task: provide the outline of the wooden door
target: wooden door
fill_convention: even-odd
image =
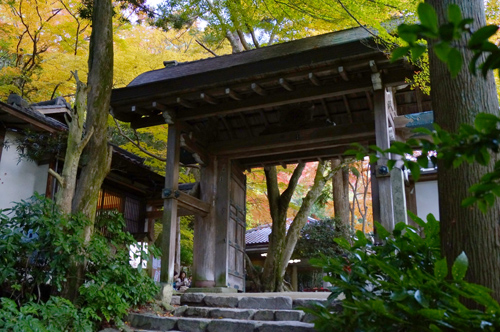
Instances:
[[[227,233],[228,245],[228,276],[227,285],[240,291],[245,291],[245,242],[246,220],[246,176],[234,167],[232,167],[230,186],[229,216]]]

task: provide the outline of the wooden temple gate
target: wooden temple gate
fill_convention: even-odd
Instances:
[[[403,61],[391,63],[370,35],[365,30],[358,28],[313,37],[245,52],[186,63],[166,62],[166,68],[141,74],[126,87],[114,90],[112,96],[112,114],[119,120],[129,122],[134,129],[168,123],[168,144],[164,197],[162,265],[161,282],[172,282],[173,273],[176,218],[180,212],[195,214],[193,275],[196,287],[216,287],[244,291],[245,209],[246,178],[243,171],[262,166],[295,164],[300,161],[315,161],[340,157],[355,142],[365,145],[376,144],[382,148],[388,148],[391,141],[405,139],[405,114],[430,111],[430,101],[417,90],[411,90],[404,81],[416,70]],[[403,175],[401,169],[387,170],[386,161],[381,159],[377,165],[373,165],[372,190],[374,217],[391,230],[395,221],[406,221]],[[199,196],[194,198],[178,190],[179,163],[200,165],[201,173]]]

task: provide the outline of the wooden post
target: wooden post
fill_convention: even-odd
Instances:
[[[181,243],[180,226],[180,217],[177,217],[176,230],[176,252],[175,257],[174,272],[180,273],[181,267],[181,255],[180,250],[181,252],[181,246],[180,241]]]
[[[376,145],[383,150],[390,148],[389,129],[389,114],[388,103],[392,101],[392,95],[384,89],[374,91],[374,111],[375,123]],[[377,178],[380,208],[380,219],[378,220],[388,231],[392,231],[394,227],[394,219],[390,173],[385,176],[381,171],[381,167],[387,167],[387,159],[382,159],[377,162],[375,173]]]
[[[215,222],[216,232],[215,255],[215,281],[217,287],[227,287],[228,275],[228,241],[227,236],[229,217],[230,180],[231,178],[231,162],[228,158],[218,159],[217,168],[217,192],[215,204]]]
[[[292,264],[292,271],[291,282],[293,291],[297,292],[298,290],[298,279],[297,264]]]
[[[160,282],[171,284],[173,281],[173,277],[175,257],[176,231],[177,221],[177,199],[175,199],[174,194],[178,189],[179,171],[180,141],[180,133],[177,125],[168,125],[168,131],[167,154],[164,196],[164,210],[162,222],[163,226],[162,241],[161,273]]]
[[[214,287],[215,283],[214,266],[216,257],[215,250],[216,237],[215,228],[216,221],[215,200],[217,189],[217,159],[212,157],[206,165],[201,168],[200,185],[200,196],[201,200],[210,204],[211,206],[210,212],[205,216],[196,215],[194,225],[193,272],[193,281],[195,287]]]

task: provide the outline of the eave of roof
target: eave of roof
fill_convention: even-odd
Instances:
[[[111,101],[112,107],[117,107],[130,101],[153,97],[206,86],[211,86],[220,82],[232,82],[274,72],[278,72],[286,70],[295,70],[303,66],[309,66],[326,61],[340,60],[361,54],[372,53],[381,54],[379,50],[373,48],[374,44],[372,36],[364,28],[355,28],[346,30],[324,34],[234,54],[215,57],[189,62],[144,73],[135,78],[126,88],[113,89]],[[153,85],[158,89],[152,89]]]

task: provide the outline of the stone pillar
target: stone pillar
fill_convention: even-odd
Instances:
[[[405,191],[404,173],[400,167],[394,167],[391,171],[391,177],[390,175],[392,189],[392,193],[394,216],[394,222],[396,223],[403,222],[408,225],[407,209]]]

